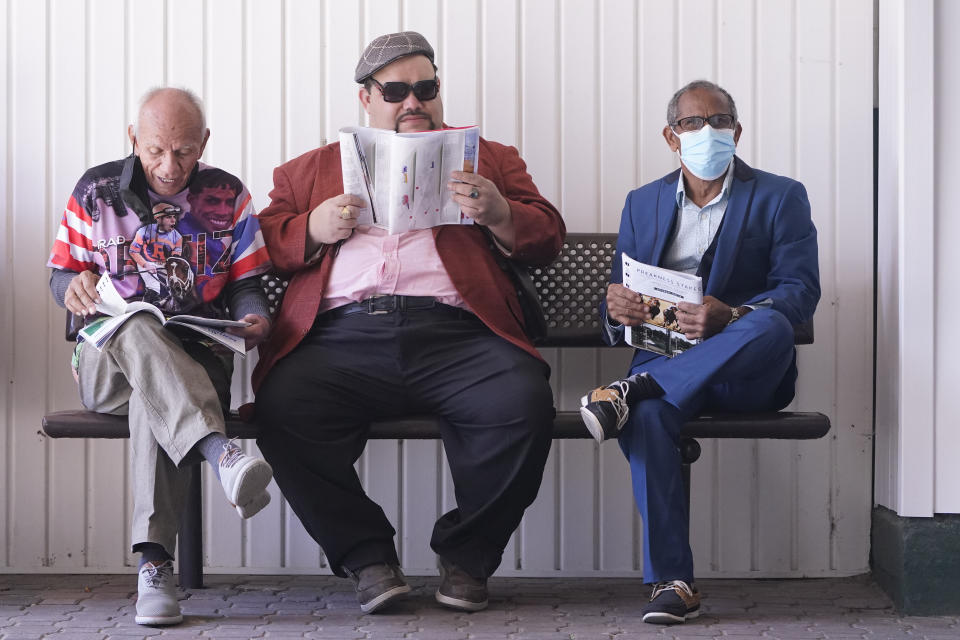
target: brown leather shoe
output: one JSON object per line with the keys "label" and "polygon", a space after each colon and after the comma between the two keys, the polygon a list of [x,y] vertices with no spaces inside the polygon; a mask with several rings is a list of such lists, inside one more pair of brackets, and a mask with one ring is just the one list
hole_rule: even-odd
{"label": "brown leather shoe", "polygon": [[355,582],[358,601],[363,613],[372,613],[394,602],[411,591],[411,587],[407,584],[399,567],[381,563],[366,566],[354,572],[344,568],[346,572]]}
{"label": "brown leather shoe", "polygon": [[467,612],[480,611],[488,606],[487,578],[475,578],[459,567],[441,558],[439,562],[441,574],[441,581],[435,595],[437,602],[448,607]]}

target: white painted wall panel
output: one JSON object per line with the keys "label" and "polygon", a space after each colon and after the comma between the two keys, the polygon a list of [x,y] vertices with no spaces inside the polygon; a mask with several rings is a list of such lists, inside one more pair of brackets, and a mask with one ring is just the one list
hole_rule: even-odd
{"label": "white painted wall panel", "polygon": [[[50,15],[50,73],[62,80],[50,86],[50,104],[73,104],[74,109],[55,109],[50,111],[50,178],[46,196],[50,212],[66,204],[65,194],[70,194],[84,165],[85,128],[77,125],[85,121],[87,115],[83,99],[86,78],[85,69],[86,43],[74,37],[78,24],[83,25],[85,18],[82,3],[73,3]],[[68,569],[83,567],[85,562],[86,484],[83,480],[86,472],[85,454],[89,444],[83,441],[61,441],[50,444],[49,451],[50,462],[47,513],[52,564]],[[47,359],[49,396],[49,405],[52,410],[71,408],[76,402],[76,386],[65,364],[69,362],[71,344],[56,338],[63,328],[64,314],[59,308],[48,306],[47,313],[51,340]],[[51,214],[44,222],[48,231],[53,234],[57,220]]]}
{"label": "white painted wall panel", "polygon": [[[746,146],[751,151],[753,164],[769,171],[786,175],[795,175],[795,160],[796,138],[793,120],[795,93],[793,72],[796,53],[794,42],[795,23],[783,18],[792,14],[792,3],[788,0],[758,3],[755,19],[756,29],[755,52],[764,52],[754,58],[755,71],[752,128],[741,137],[740,147]],[[797,571],[797,553],[799,542],[796,535],[798,524],[797,509],[798,481],[797,477],[798,451],[797,446],[771,441],[760,441],[757,448],[758,478],[763,478],[758,487],[756,532],[760,540],[758,565],[776,571]],[[784,525],[789,533],[778,535],[777,531]]]}
{"label": "white painted wall panel", "polygon": [[[596,210],[592,212],[592,228],[616,232],[625,197],[622,185],[635,183],[638,172],[638,151],[634,148],[639,126],[636,107],[639,88],[636,30],[640,6],[630,0],[602,2],[597,17],[597,58],[596,67],[599,115],[596,131],[598,149],[591,159],[596,164],[598,189]],[[615,570],[637,566],[642,555],[635,553],[637,540],[635,525],[637,517],[633,500],[630,473],[618,446],[602,446],[595,457],[596,491],[595,510],[597,522],[595,561],[599,570]],[[604,383],[621,376],[629,365],[629,350],[601,350],[594,370],[595,380]],[[617,149],[617,154],[605,153],[606,149]]]}
{"label": "white painted wall panel", "polygon": [[[40,416],[47,410],[78,406],[62,337],[62,311],[48,299],[44,262],[65,200],[83,169],[128,153],[125,130],[143,90],[165,82],[191,88],[205,99],[212,136],[204,159],[244,177],[259,210],[267,204],[274,166],[332,139],[341,126],[366,122],[351,75],[362,47],[372,36],[398,29],[419,29],[435,45],[448,124],[479,123],[487,137],[519,147],[542,193],[560,206],[570,231],[616,231],[626,192],[679,166],[661,136],[667,100],[681,84],[700,77],[719,81],[736,97],[744,130],[739,153],[754,166],[796,177],[806,183],[818,227],[824,296],[817,318],[817,344],[802,348],[796,409],[825,411],[834,421],[832,436],[819,442],[703,442],[704,455],[694,468],[692,539],[699,576],[841,575],[866,571],[870,507],[871,293],[870,119],[872,76],[872,2],[768,0],[589,0],[358,0],[354,2],[295,0],[99,0],[87,2],[8,0],[0,11],[0,149],[0,205],[11,214],[1,217],[0,297],[16,302],[0,310],[1,402],[0,571],[119,570],[130,563],[125,442],[48,442],[37,436]],[[504,554],[503,574],[634,574],[642,568],[641,542],[627,466],[615,444],[563,441],[551,450],[540,494]],[[454,505],[452,481],[440,446],[433,442],[374,442],[357,463],[361,479],[398,530],[398,550],[408,573],[435,572],[429,540],[434,518]],[[205,470],[206,560],[212,571],[330,572],[324,557],[272,485],[273,504],[257,518],[241,524]],[[547,350],[558,409],[575,409],[584,390],[623,374],[630,357],[625,350]],[[233,401],[248,401],[251,362],[239,361]],[[128,34],[157,33],[151,40]]]}
{"label": "white painted wall panel", "polygon": [[45,535],[36,535],[40,531],[46,532],[45,498],[47,479],[46,447],[33,426],[46,405],[47,333],[47,306],[42,297],[29,293],[41,291],[47,283],[42,271],[31,267],[37,263],[33,250],[41,245],[51,226],[34,211],[45,204],[47,173],[45,147],[48,141],[46,123],[47,94],[45,85],[36,81],[36,70],[44,68],[47,57],[44,29],[47,15],[45,5],[23,1],[11,4],[11,22],[19,26],[7,38],[10,55],[9,96],[14,97],[9,115],[11,128],[7,151],[11,158],[8,174],[10,178],[10,205],[6,216],[15,240],[11,248],[13,292],[16,308],[11,329],[16,337],[8,356],[12,361],[12,375],[22,386],[15,386],[8,407],[9,426],[9,459],[18,465],[9,476],[10,496],[7,525],[10,562],[38,566],[48,564]]}
{"label": "white painted wall panel", "polygon": [[[796,169],[794,176],[805,184],[817,230],[829,230],[837,215],[833,200],[836,187],[833,111],[835,107],[833,72],[835,64],[833,21],[831,13],[831,0],[816,0],[796,4],[794,9],[796,54],[794,69],[796,149],[794,159]],[[832,506],[829,499],[833,439],[829,437],[815,442],[798,444],[798,478],[804,479],[798,486],[797,500],[798,520],[805,523],[804,534],[798,538],[798,568],[802,571],[830,564]],[[797,405],[807,406],[816,401],[825,404],[824,410],[833,404],[836,364],[831,355],[835,353],[836,313],[819,313],[816,318],[817,342],[799,350],[798,363],[805,375],[797,386]],[[818,235],[821,282],[820,309],[831,310],[834,302],[834,234],[827,232]],[[865,206],[858,212],[861,220],[868,221],[872,211]],[[857,324],[869,329],[867,317],[859,317]]]}
{"label": "white painted wall panel", "polygon": [[[13,359],[15,304],[4,304],[0,310],[0,384],[1,419],[3,432],[0,438],[0,460],[4,461],[0,475],[0,521],[0,561],[6,566],[10,565],[8,526],[12,495],[14,467],[9,463],[11,451],[12,400],[13,396]],[[11,187],[9,178],[11,127],[11,115],[8,107],[11,88],[9,71],[10,47],[5,43],[0,49],[0,151],[0,206],[5,213],[11,210]],[[14,301],[13,274],[13,241],[12,226],[5,215],[0,222],[2,252],[0,256],[0,299]],[[0,33],[4,34],[7,44],[12,14],[10,3],[4,3],[0,8]]]}
{"label": "white painted wall panel", "polygon": [[[958,105],[957,81],[960,76],[955,39],[950,31],[960,16],[956,3],[933,0],[914,2],[884,0],[880,2],[879,67],[879,155],[880,191],[879,196],[877,373],[876,502],[904,516],[927,516],[960,511],[956,489],[960,474],[953,455],[960,443],[957,427],[959,369],[957,365],[958,341],[951,321],[958,309],[953,283],[953,247],[958,230],[952,194],[958,167],[955,150],[960,141],[960,129],[949,115]],[[916,127],[917,122],[930,122],[936,133],[932,137]],[[918,327],[918,309],[929,310],[929,321]]]}
{"label": "white painted wall panel", "polygon": [[[877,319],[877,484],[876,501],[903,516],[926,517],[934,515],[939,480],[949,478],[951,463],[938,467],[937,450],[951,441],[939,442],[935,401],[939,393],[955,394],[955,379],[936,377],[938,359],[951,360],[937,345],[939,318],[932,314],[930,327],[918,330],[915,320],[917,309],[938,308],[938,280],[949,282],[949,276],[936,277],[939,220],[948,218],[952,203],[937,199],[938,173],[937,141],[917,131],[918,122],[933,122],[937,91],[951,96],[952,86],[941,87],[934,68],[954,69],[953,59],[935,60],[936,8],[941,5],[930,0],[919,1],[883,0],[879,6],[879,155]],[[950,138],[952,123],[937,134]],[[952,430],[952,415],[943,426]],[[947,178],[942,187],[947,190],[953,179]],[[941,488],[948,492],[953,488],[946,484]]]}
{"label": "white painted wall panel", "polygon": [[[833,238],[835,267],[833,272],[834,304],[838,306],[834,352],[870,354],[873,348],[872,317],[865,311],[873,309],[873,239],[863,223],[871,208],[871,199],[862,189],[845,188],[845,184],[869,185],[874,177],[872,165],[863,161],[865,150],[873,147],[865,142],[873,133],[872,114],[863,98],[872,94],[875,86],[872,77],[857,70],[872,66],[874,31],[857,13],[870,13],[871,0],[861,0],[844,12],[838,3],[834,4],[836,66],[834,72],[836,103],[833,134],[836,153],[835,217],[830,234]],[[869,528],[869,513],[862,508],[862,497],[843,490],[846,485],[863,486],[870,481],[873,432],[871,421],[872,363],[868,358],[838,357],[835,366],[834,426],[835,444],[830,491],[832,547],[831,567],[842,572],[854,570],[859,564],[862,541],[856,532]]]}
{"label": "white painted wall panel", "polygon": [[[324,3],[313,0],[290,0],[284,6],[283,40],[278,44],[282,47],[282,63],[280,76],[282,80],[282,93],[278,93],[284,113],[278,124],[282,128],[283,158],[292,158],[321,145],[323,141],[324,107],[323,93],[324,83],[323,72],[326,53],[326,33],[324,29],[323,11]],[[267,192],[258,195],[265,199],[272,185],[272,180]]]}
{"label": "white painted wall panel", "polygon": [[[936,96],[934,119],[944,129],[944,135],[935,140],[935,200],[938,213],[935,233],[936,273],[951,274],[955,272],[954,260],[956,239],[960,237],[960,217],[953,215],[954,207],[953,186],[960,173],[960,162],[955,151],[960,147],[960,128],[952,115],[960,108],[960,46],[951,30],[960,23],[960,4],[939,0],[935,5],[935,59],[939,61],[936,68]],[[955,294],[954,278],[947,276],[938,279],[935,286],[936,318],[935,392],[936,448],[935,511],[941,513],[960,513],[960,496],[956,490],[960,485],[960,465],[956,464],[955,452],[960,451],[960,396],[960,357],[960,336],[949,319],[960,317],[960,301]]]}
{"label": "white painted wall panel", "polygon": [[897,176],[900,160],[897,126],[901,109],[897,95],[896,69],[899,45],[897,3],[888,1],[880,3],[878,10],[878,69],[884,71],[878,74],[878,123],[877,212],[876,337],[877,351],[876,355],[875,482],[875,502],[895,511],[899,511],[899,496],[895,488],[900,468],[896,456],[899,427],[897,417],[899,410],[899,338],[897,333],[899,285],[897,274],[899,259],[897,248],[897,203],[899,199],[899,181]]}
{"label": "white painted wall panel", "polygon": [[[542,194],[553,202],[558,202],[560,191],[560,75],[559,56],[553,54],[561,48],[558,34],[559,14],[557,3],[549,0],[529,0],[521,3],[520,32],[521,88],[518,109],[521,114],[521,136],[519,148]],[[559,526],[560,508],[558,494],[560,484],[559,447],[553,447],[548,457],[538,499],[528,510],[520,529],[520,567],[527,572],[548,573],[559,569]],[[548,349],[544,355],[553,372],[553,380],[557,380],[559,355],[556,349]],[[560,394],[554,384],[555,403],[559,403]]]}
{"label": "white painted wall panel", "polygon": [[[584,97],[597,95],[599,88],[597,22],[597,11],[587,3],[560,2],[559,31],[561,42],[577,44],[560,48],[560,126],[563,133],[560,146],[561,194],[565,221],[569,228],[596,228],[598,222],[599,188],[599,147],[594,143],[600,136],[598,101]],[[555,443],[559,467],[559,499],[560,570],[580,571],[592,569],[595,561],[592,552],[598,519],[594,481],[597,458],[597,444],[591,441],[572,440]],[[559,351],[559,366],[552,378],[560,396],[559,410],[577,410],[582,392],[596,386],[597,350],[568,349]]]}
{"label": "white painted wall panel", "polygon": [[174,86],[190,88],[202,96],[203,92],[205,70],[204,57],[206,17],[203,10],[203,3],[199,3],[194,0],[167,0],[164,14],[166,37],[167,41],[176,45],[164,47],[164,82]]}

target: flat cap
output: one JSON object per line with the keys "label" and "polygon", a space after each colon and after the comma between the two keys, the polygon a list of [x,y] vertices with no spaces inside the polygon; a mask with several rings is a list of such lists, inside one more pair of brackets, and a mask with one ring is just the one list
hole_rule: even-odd
{"label": "flat cap", "polygon": [[372,75],[385,66],[402,57],[417,54],[425,55],[433,63],[435,58],[433,48],[423,35],[413,31],[405,31],[380,36],[373,40],[364,50],[357,65],[354,78],[357,83],[363,83]]}

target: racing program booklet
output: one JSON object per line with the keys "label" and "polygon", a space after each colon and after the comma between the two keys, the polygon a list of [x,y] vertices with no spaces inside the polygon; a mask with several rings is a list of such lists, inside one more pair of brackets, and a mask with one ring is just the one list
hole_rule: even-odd
{"label": "racing program booklet", "polygon": [[359,224],[376,225],[393,234],[445,224],[472,224],[472,219],[464,216],[446,186],[452,171],[476,172],[478,157],[479,127],[469,127],[410,133],[366,127],[349,127],[341,129],[339,135],[344,192],[361,198],[368,203],[357,218]]}
{"label": "racing program booklet", "polygon": [[143,301],[126,301],[117,291],[108,272],[104,272],[97,284],[97,290],[102,301],[95,306],[97,310],[110,317],[86,326],[78,332],[80,337],[100,350],[125,321],[138,312],[146,312],[152,314],[165,326],[174,325],[188,328],[224,345],[244,357],[246,352],[244,338],[224,331],[225,327],[243,327],[250,326],[248,322],[189,315],[178,315],[166,318],[160,309],[154,305]]}
{"label": "racing program booklet", "polygon": [[644,303],[650,306],[653,318],[639,326],[625,328],[625,341],[632,346],[671,357],[679,354],[700,342],[700,339],[689,340],[679,330],[676,314],[678,301],[702,304],[702,277],[644,264],[622,253],[623,286],[641,295]]}

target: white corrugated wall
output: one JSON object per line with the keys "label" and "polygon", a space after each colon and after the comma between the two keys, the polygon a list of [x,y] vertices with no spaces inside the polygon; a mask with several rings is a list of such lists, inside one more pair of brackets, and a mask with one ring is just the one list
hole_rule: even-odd
{"label": "white corrugated wall", "polygon": [[[267,204],[273,166],[333,138],[339,127],[363,122],[351,74],[363,44],[381,33],[410,28],[424,33],[435,45],[449,124],[479,124],[485,137],[518,146],[542,192],[560,207],[570,231],[615,231],[626,192],[678,166],[661,138],[667,99],[684,82],[703,77],[720,82],[735,96],[744,128],[738,153],[750,164],[804,181],[819,231],[823,297],[816,319],[816,344],[802,348],[796,409],[823,411],[835,425],[827,438],[815,442],[705,441],[702,460],[694,466],[692,538],[699,577],[844,575],[867,571],[871,498],[873,0],[365,0],[0,0],[0,351],[0,571],[117,571],[129,566],[126,442],[46,440],[38,431],[43,412],[78,406],[63,334],[63,313],[50,299],[44,265],[62,208],[83,168],[127,154],[126,130],[143,90],[162,83],[191,87],[205,99],[212,134],[205,160],[242,176],[260,209]],[[539,497],[507,551],[501,574],[637,574],[642,557],[627,467],[615,444],[569,441],[554,444]],[[436,563],[427,543],[434,518],[454,501],[440,446],[432,442],[374,442],[360,463],[362,478],[398,529],[397,541],[407,573],[430,573]],[[276,492],[270,508],[249,522],[240,524],[217,487],[206,484],[206,556],[209,570],[231,572],[327,572],[322,555]],[[621,350],[547,350],[559,410],[574,409],[583,390],[622,374],[627,355]],[[235,403],[250,400],[247,386],[236,382]]]}
{"label": "white corrugated wall", "polygon": [[952,115],[960,104],[960,50],[953,32],[960,21],[960,4],[949,0],[879,0],[878,73],[878,167],[877,380],[875,502],[903,516],[929,518],[935,514],[960,513],[960,468],[955,461],[960,445],[960,393],[960,339],[955,325],[960,306],[955,283],[956,242],[960,234],[960,219],[955,215],[954,192],[960,164],[956,150],[960,140],[960,127]]}

